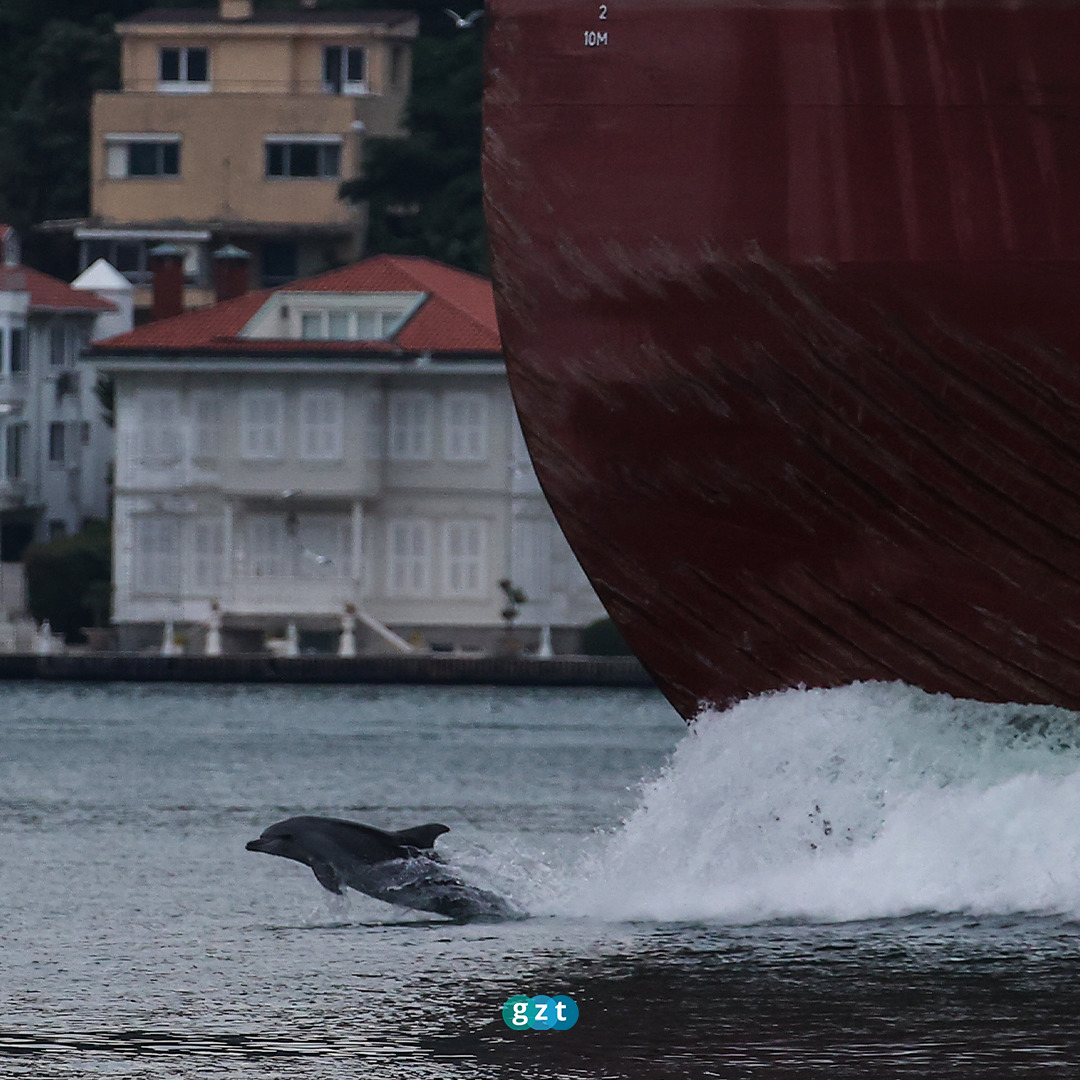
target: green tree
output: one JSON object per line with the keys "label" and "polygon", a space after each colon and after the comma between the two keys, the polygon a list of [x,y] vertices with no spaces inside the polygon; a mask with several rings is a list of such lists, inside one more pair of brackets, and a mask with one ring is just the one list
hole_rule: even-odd
{"label": "green tree", "polygon": [[62,633],[68,641],[81,639],[81,627],[106,625],[108,619],[111,590],[111,525],[106,521],[92,521],[78,534],[47,543],[30,545],[24,556],[30,614],[38,621],[48,619],[54,632]]}
{"label": "green tree", "polygon": [[481,147],[482,36],[478,25],[467,31],[457,31],[445,13],[439,12],[450,32],[448,36],[424,35],[416,43],[413,64],[413,83],[405,119],[408,138],[369,138],[365,148],[364,176],[342,184],[342,196],[354,201],[369,201],[368,252],[427,256],[474,272],[487,273],[488,258],[482,206]]}
{"label": "green tree", "polygon": [[600,656],[617,656],[632,655],[632,651],[610,618],[602,618],[588,625],[582,632],[582,651],[585,655]]}

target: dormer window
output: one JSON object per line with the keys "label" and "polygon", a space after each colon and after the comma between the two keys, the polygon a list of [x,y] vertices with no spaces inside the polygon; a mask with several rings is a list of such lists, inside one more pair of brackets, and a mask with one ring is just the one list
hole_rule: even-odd
{"label": "dormer window", "polygon": [[207,47],[162,47],[159,53],[159,89],[164,91],[181,92],[204,92],[209,90],[209,53]]}
{"label": "dormer window", "polygon": [[325,93],[342,94],[364,94],[368,92],[366,77],[366,52],[363,47],[325,46],[323,52],[323,89]]}
{"label": "dormer window", "polygon": [[271,296],[240,332],[241,337],[256,339],[288,339],[306,341],[381,341],[393,338],[426,300],[426,294],[419,292],[332,293],[299,291],[280,291]]}
{"label": "dormer window", "polygon": [[348,310],[334,309],[330,310],[300,310],[300,339],[307,340],[374,341],[388,339],[395,331],[403,319],[400,311],[383,311],[372,309],[360,309]]}

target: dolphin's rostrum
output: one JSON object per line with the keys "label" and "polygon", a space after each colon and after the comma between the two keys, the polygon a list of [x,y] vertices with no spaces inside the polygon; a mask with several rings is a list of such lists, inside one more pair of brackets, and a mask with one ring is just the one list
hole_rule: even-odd
{"label": "dolphin's rostrum", "polygon": [[310,866],[320,884],[333,893],[343,894],[346,886],[389,903],[443,915],[457,920],[522,918],[525,914],[503,897],[463,881],[446,866],[434,851],[435,838],[450,830],[445,825],[433,823],[398,831],[386,831],[367,825],[339,819],[314,816],[297,816],[274,824],[245,846],[247,850],[282,856]]}

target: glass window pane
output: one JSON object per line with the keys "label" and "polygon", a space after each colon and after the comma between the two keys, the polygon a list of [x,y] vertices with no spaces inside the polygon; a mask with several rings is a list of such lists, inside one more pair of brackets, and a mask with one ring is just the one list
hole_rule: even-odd
{"label": "glass window pane", "polygon": [[324,47],[323,60],[323,76],[325,87],[336,94],[341,92],[342,49],[336,46]]}
{"label": "glass window pane", "polygon": [[290,146],[290,160],[289,175],[296,177],[315,177],[319,175],[318,166],[318,152],[319,148],[318,144],[295,143]]}
{"label": "glass window pane", "polygon": [[358,83],[363,82],[365,76],[364,65],[365,56],[363,48],[357,47],[347,49],[347,67],[346,78],[348,82]]}
{"label": "glass window pane", "polygon": [[321,145],[321,164],[320,175],[324,177],[337,177],[340,173],[340,163],[341,149],[339,145]]}
{"label": "glass window pane", "polygon": [[192,82],[206,82],[208,78],[208,51],[204,48],[188,48],[187,53],[187,81]]}
{"label": "glass window pane", "polygon": [[180,77],[180,50],[176,48],[161,48],[160,53],[160,81],[178,81]]}
{"label": "glass window pane", "polygon": [[278,143],[267,143],[266,148],[266,175],[271,176],[286,176],[286,146]]}
{"label": "glass window pane", "polygon": [[179,143],[170,142],[162,144],[162,166],[161,171],[163,175],[175,176],[179,175]]}
{"label": "glass window pane", "polygon": [[158,174],[159,168],[159,150],[160,144],[145,142],[131,142],[129,146],[129,176],[153,176]]}

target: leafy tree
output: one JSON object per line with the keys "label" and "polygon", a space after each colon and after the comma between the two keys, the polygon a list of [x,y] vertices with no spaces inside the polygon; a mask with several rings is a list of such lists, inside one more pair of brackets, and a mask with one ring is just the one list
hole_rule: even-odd
{"label": "leafy tree", "polygon": [[368,252],[428,256],[475,272],[487,272],[488,260],[482,208],[481,141],[482,38],[477,28],[457,32],[445,13],[441,13],[451,32],[449,36],[421,36],[414,50],[413,85],[404,121],[410,137],[367,139],[363,177],[342,184],[341,195],[354,201],[369,200]]}
{"label": "leafy tree", "polygon": [[30,614],[38,621],[48,619],[54,632],[61,633],[69,640],[79,640],[81,627],[102,625],[107,622],[111,581],[111,525],[106,521],[91,521],[82,532],[47,543],[30,545],[24,556]]}
{"label": "leafy tree", "polygon": [[632,655],[632,652],[622,636],[610,618],[602,618],[588,625],[582,632],[582,651],[585,655],[600,656],[617,656]]}

